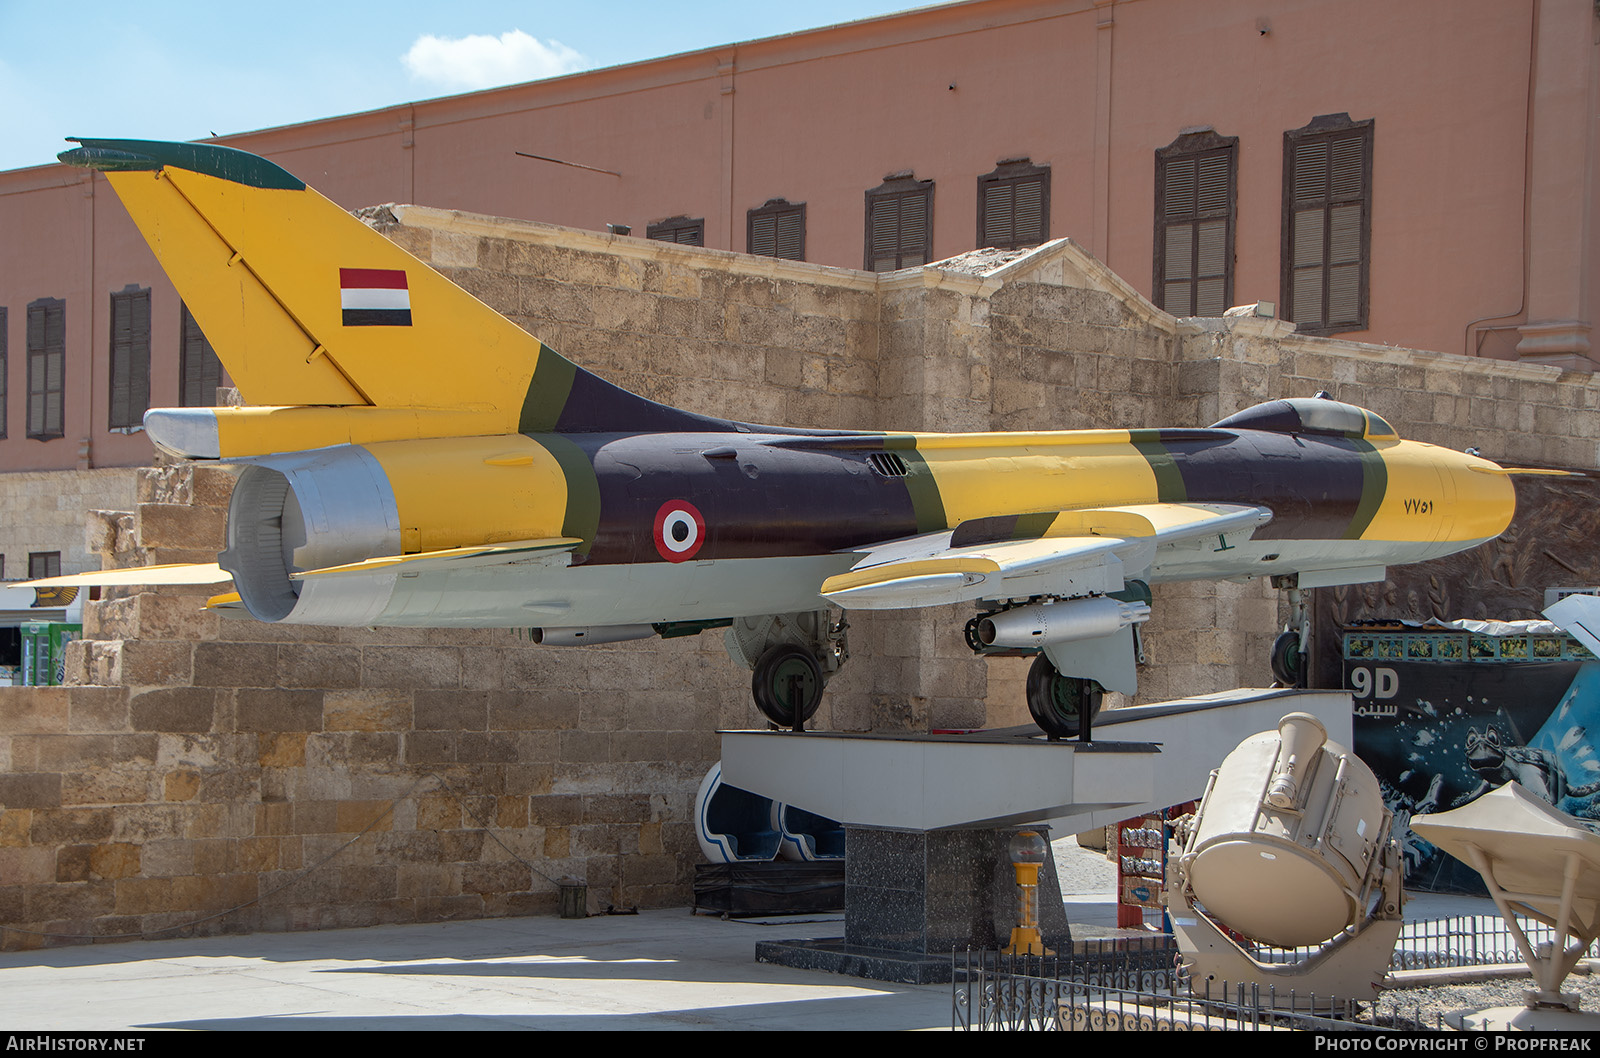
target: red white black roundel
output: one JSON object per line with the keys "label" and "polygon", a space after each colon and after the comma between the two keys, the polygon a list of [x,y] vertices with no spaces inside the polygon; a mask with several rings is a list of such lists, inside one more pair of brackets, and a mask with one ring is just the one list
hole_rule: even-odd
{"label": "red white black roundel", "polygon": [[662,504],[656,515],[654,523],[654,540],[658,553],[669,562],[682,562],[693,558],[703,543],[706,531],[704,518],[699,510],[689,501],[674,499]]}

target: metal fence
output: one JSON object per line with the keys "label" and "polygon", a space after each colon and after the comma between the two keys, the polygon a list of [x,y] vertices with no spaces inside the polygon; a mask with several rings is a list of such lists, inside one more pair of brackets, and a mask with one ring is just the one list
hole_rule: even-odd
{"label": "metal fence", "polygon": [[1152,966],[1153,951],[1109,951],[1058,958],[1013,958],[982,952],[957,953],[952,976],[952,1028],[963,1030],[1209,1031],[1230,1030],[1415,1031],[1442,1027],[1405,1002],[1291,994],[1284,996],[1247,986],[1212,984],[1196,995],[1179,983],[1174,969],[1176,949],[1168,945],[1163,966]]}
{"label": "metal fence", "polygon": [[[1416,921],[1404,923],[1390,963],[1390,970],[1405,970],[1523,964],[1524,958],[1512,931],[1499,915],[1479,915]],[[1299,961],[1319,950],[1321,945],[1291,949],[1259,948],[1250,953],[1259,961],[1269,963],[1289,963]],[[1516,921],[1536,951],[1541,944],[1554,943],[1557,934],[1554,928],[1518,915]],[[1589,950],[1589,956],[1600,956],[1600,940]]]}
{"label": "metal fence", "polygon": [[[1500,916],[1461,916],[1449,918],[1406,923],[1391,961],[1391,969],[1401,970],[1490,965],[1514,965],[1524,963],[1524,958],[1507,923]],[[1544,944],[1554,944],[1557,932],[1551,927],[1518,915],[1516,921],[1536,951]],[[1588,950],[1587,957],[1600,957],[1600,940]]]}
{"label": "metal fence", "polygon": [[[1400,994],[1351,998],[1282,994],[1245,985],[1215,984],[1195,995],[1177,978],[1177,946],[1170,936],[1152,934],[1148,939],[1078,943],[1072,952],[1054,956],[1014,956],[974,950],[952,955],[952,1028],[967,1030],[1253,1030],[1304,1029],[1332,1031],[1438,1030],[1439,1015],[1428,1015]],[[1499,916],[1465,916],[1406,923],[1391,960],[1390,970],[1521,964],[1523,958],[1510,929]],[[1264,949],[1251,953],[1262,962],[1289,962],[1318,949]],[[1519,917],[1518,922],[1535,946],[1554,939],[1554,929]],[[1600,954],[1600,942],[1589,954]]]}

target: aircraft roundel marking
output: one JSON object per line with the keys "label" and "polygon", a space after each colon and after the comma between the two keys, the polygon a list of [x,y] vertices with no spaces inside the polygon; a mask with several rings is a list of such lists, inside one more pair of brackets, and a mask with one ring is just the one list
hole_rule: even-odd
{"label": "aircraft roundel marking", "polygon": [[694,557],[704,541],[706,529],[703,515],[691,502],[676,499],[664,502],[658,510],[654,522],[654,543],[660,555],[669,562],[684,562]]}

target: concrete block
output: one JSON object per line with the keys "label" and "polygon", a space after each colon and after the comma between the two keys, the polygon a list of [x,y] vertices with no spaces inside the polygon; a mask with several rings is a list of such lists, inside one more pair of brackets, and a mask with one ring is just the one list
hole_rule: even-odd
{"label": "concrete block", "polygon": [[288,688],[314,688],[337,689],[359,687],[361,672],[361,649],[353,646],[337,646],[326,644],[287,643],[277,647],[276,666],[276,685]]}
{"label": "concrete block", "polygon": [[193,654],[193,684],[198,687],[227,687],[272,688],[278,684],[278,646],[270,643],[202,642],[195,644]]}
{"label": "concrete block", "polygon": [[190,492],[190,502],[197,507],[227,509],[238,474],[237,468],[194,465],[187,468],[191,477]]}
{"label": "concrete block", "polygon": [[130,725],[136,731],[210,732],[215,726],[218,693],[213,689],[202,687],[173,687],[131,692],[129,698]]}
{"label": "concrete block", "polygon": [[419,731],[432,730],[486,731],[488,720],[488,705],[491,692],[454,690],[416,690],[413,700],[414,727]]}
{"label": "concrete block", "polygon": [[72,733],[111,732],[129,730],[128,697],[126,689],[119,687],[74,687],[68,691],[68,714],[67,729]]}
{"label": "concrete block", "polygon": [[[7,809],[27,809],[54,808],[61,806],[61,775],[52,773],[0,773],[0,807]],[[7,879],[4,871],[0,869],[0,879]]]}
{"label": "concrete block", "polygon": [[340,690],[329,690],[324,697],[324,729],[328,731],[402,731],[413,726],[411,694],[402,690]]}
{"label": "concrete block", "polygon": [[371,646],[362,648],[362,671],[361,686],[371,688],[459,688],[461,681],[460,652],[454,649],[414,646]]}
{"label": "concrete block", "polygon": [[136,510],[137,532],[142,547],[217,552],[226,547],[226,512],[223,508],[197,507],[173,503],[141,503]]}
{"label": "concrete block", "polygon": [[142,593],[136,597],[136,630],[123,638],[135,638],[197,642],[216,638],[220,619],[217,614],[204,610],[205,594],[181,593],[164,589],[160,592]]}
{"label": "concrete block", "polygon": [[134,876],[140,873],[142,866],[141,847],[135,844],[117,842],[94,845],[90,851],[90,877],[97,880],[114,880]]}
{"label": "concrete block", "polygon": [[489,692],[488,701],[488,728],[499,731],[548,730],[565,730],[577,727],[579,722],[579,695],[571,690],[538,688],[525,690],[505,690]]}
{"label": "concrete block", "polygon": [[101,842],[110,839],[113,823],[112,811],[109,807],[85,808],[36,809],[32,811],[32,823],[29,837],[33,845],[62,845]]}
{"label": "concrete block", "polygon": [[0,808],[0,846],[19,847],[30,844],[30,835],[32,824],[32,810],[23,808]]}
{"label": "concrete block", "polygon": [[120,643],[120,680],[114,681],[131,687],[188,685],[191,680],[192,667],[191,660],[195,648],[190,642],[134,640]]}
{"label": "concrete block", "polygon": [[319,690],[247,689],[236,691],[235,702],[237,728],[242,731],[275,732],[312,732],[322,730],[323,696]]}
{"label": "concrete block", "polygon": [[52,733],[67,732],[69,725],[70,691],[64,687],[2,687],[0,691],[0,735],[32,733]]}
{"label": "concrete block", "polygon": [[182,838],[187,820],[186,807],[174,805],[133,804],[113,806],[112,841],[146,844],[153,840]]}
{"label": "concrete block", "polygon": [[262,732],[259,742],[258,763],[262,768],[290,768],[304,766],[307,733],[289,729],[276,732]]}

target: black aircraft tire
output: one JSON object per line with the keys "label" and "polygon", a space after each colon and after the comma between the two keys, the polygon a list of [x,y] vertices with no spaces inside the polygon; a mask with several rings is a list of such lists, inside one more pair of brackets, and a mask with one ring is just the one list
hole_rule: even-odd
{"label": "black aircraft tire", "polygon": [[1306,674],[1298,634],[1291,630],[1280,634],[1272,645],[1270,660],[1270,668],[1274,679],[1285,687],[1300,688],[1305,686]]}
{"label": "black aircraft tire", "polygon": [[1103,688],[1093,680],[1061,675],[1043,653],[1035,658],[1026,682],[1026,693],[1029,710],[1036,724],[1048,735],[1063,738],[1077,737],[1085,708],[1091,723],[1099,711],[1103,700]]}
{"label": "black aircraft tire", "polygon": [[774,646],[761,655],[753,671],[752,693],[756,706],[769,721],[782,728],[792,728],[795,723],[795,698],[798,691],[801,723],[812,718],[819,706],[825,682],[818,659],[804,648],[791,644]]}

